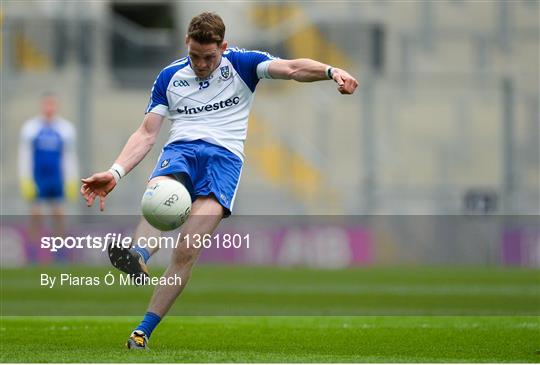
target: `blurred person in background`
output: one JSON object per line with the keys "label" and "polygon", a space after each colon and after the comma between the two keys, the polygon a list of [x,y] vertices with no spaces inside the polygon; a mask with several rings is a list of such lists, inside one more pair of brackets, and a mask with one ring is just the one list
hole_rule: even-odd
{"label": "blurred person in background", "polygon": [[[104,209],[106,196],[113,190],[121,178],[142,161],[155,142],[165,117],[171,120],[170,137],[159,158],[148,183],[149,188],[164,179],[175,179],[184,184],[191,195],[193,203],[190,216],[182,228],[183,241],[173,250],[171,261],[163,278],[181,277],[181,285],[157,285],[144,318],[128,339],[127,347],[131,349],[146,349],[148,340],[154,329],[168,311],[187,283],[193,267],[202,249],[187,245],[186,237],[213,233],[222,219],[231,214],[244,160],[243,147],[247,132],[248,117],[256,86],[260,79],[281,79],[305,82],[332,80],[338,84],[337,90],[342,94],[352,94],[358,85],[356,80],[346,71],[309,59],[282,60],[263,52],[228,47],[223,20],[217,14],[205,12],[191,19],[186,38],[188,56],[172,63],[162,70],[154,84],[144,120],[128,141],[110,169],[82,180],[81,192],[90,207],[98,197],[100,209]],[[123,248],[119,246],[109,250],[109,256],[113,265],[128,274],[147,277],[146,263],[157,250],[144,247]],[[158,236],[162,234],[142,220],[135,234],[134,243],[139,237]]]}
{"label": "blurred person in background", "polygon": [[43,227],[43,218],[45,214],[51,214],[54,234],[60,236],[65,235],[65,228],[63,202],[66,197],[74,202],[78,195],[78,165],[76,153],[76,132],[73,124],[58,115],[58,99],[54,93],[46,92],[41,96],[40,114],[25,122],[20,133],[19,152],[19,167],[20,189],[23,198],[30,203],[30,213],[29,234],[32,245],[36,244]]}

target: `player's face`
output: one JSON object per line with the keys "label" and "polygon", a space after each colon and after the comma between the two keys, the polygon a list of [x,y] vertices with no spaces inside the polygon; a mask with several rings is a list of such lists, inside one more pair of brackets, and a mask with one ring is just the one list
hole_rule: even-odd
{"label": "player's face", "polygon": [[46,96],[42,98],[41,110],[42,114],[47,120],[51,120],[54,118],[57,113],[58,107],[58,103],[55,97],[51,96]]}
{"label": "player's face", "polygon": [[207,77],[220,65],[222,53],[227,49],[227,43],[225,40],[220,46],[216,43],[204,44],[199,43],[187,37],[186,42],[191,66],[197,76],[201,78]]}

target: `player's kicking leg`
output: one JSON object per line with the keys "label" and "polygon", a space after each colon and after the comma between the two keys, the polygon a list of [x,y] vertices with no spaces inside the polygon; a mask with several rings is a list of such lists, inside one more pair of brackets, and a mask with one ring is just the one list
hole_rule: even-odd
{"label": "player's kicking leg", "polygon": [[[108,254],[112,265],[119,270],[130,275],[132,279],[140,278],[144,282],[145,278],[149,275],[147,267],[147,263],[149,259],[160,247],[145,248],[134,246],[128,248],[121,245],[116,242],[112,242],[108,247]],[[144,218],[142,218],[135,232],[134,238],[133,242],[137,242],[139,237],[159,237],[162,233],[148,224]]]}
{"label": "player's kicking leg", "polygon": [[173,251],[170,264],[163,275],[164,278],[168,278],[181,277],[181,285],[157,285],[155,289],[149,305],[148,310],[139,326],[133,332],[127,342],[127,347],[131,349],[146,349],[148,339],[157,325],[170,308],[176,299],[184,289],[190,277],[192,268],[200,254],[202,247],[196,248],[187,245],[185,237],[192,236],[195,234],[205,235],[206,234],[212,234],[217,227],[223,216],[224,209],[213,196],[207,197],[200,197],[193,203],[191,213],[188,219],[182,228],[182,234],[183,240]]}
{"label": "player's kicking leg", "polygon": [[[162,232],[151,226],[143,217],[141,220],[135,232],[132,247],[127,248],[115,242],[110,244],[108,248],[108,254],[112,265],[119,270],[130,275],[131,279],[139,279],[142,283],[149,275],[147,263],[151,256],[159,250],[159,246],[153,247],[141,247],[136,244],[142,237],[146,238],[145,242],[149,242],[148,237],[160,237]],[[160,180],[167,179],[172,179],[172,177],[166,176],[158,176],[149,181],[148,186],[149,186]]]}

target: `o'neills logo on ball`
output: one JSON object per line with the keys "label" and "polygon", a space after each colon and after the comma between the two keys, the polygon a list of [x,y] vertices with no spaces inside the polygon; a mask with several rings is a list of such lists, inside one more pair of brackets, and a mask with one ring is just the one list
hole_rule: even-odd
{"label": "o'neills logo on ball", "polygon": [[208,104],[200,106],[188,108],[186,105],[182,108],[177,108],[177,112],[181,114],[197,114],[206,111],[206,112],[213,111],[233,106],[239,104],[240,99],[239,95],[234,97],[211,104]]}

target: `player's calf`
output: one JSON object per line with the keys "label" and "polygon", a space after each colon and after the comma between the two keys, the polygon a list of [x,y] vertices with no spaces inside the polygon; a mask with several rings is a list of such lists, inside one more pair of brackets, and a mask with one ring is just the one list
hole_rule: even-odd
{"label": "player's calf", "polygon": [[194,265],[202,251],[202,246],[200,247],[187,246],[186,240],[183,240],[180,246],[173,251],[171,257],[171,261],[170,265],[181,268],[190,267]]}

